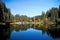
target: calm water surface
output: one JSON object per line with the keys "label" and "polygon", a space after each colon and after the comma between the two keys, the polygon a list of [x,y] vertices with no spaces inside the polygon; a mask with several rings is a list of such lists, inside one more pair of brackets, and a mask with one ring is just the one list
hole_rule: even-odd
{"label": "calm water surface", "polygon": [[[15,25],[10,27],[6,26],[3,26],[3,28],[0,24],[0,40],[60,40],[60,29],[53,31],[54,30],[50,31],[45,29],[38,29],[40,28],[36,26],[36,27],[29,25],[31,26],[25,25]],[[59,30],[59,31],[58,32],[58,30]]]}
{"label": "calm water surface", "polygon": [[21,31],[20,29],[18,32],[14,30],[11,32],[10,40],[60,40],[60,38],[52,38],[49,34],[48,36],[47,32],[43,33],[42,30],[32,29],[34,28],[29,28],[29,29]]}

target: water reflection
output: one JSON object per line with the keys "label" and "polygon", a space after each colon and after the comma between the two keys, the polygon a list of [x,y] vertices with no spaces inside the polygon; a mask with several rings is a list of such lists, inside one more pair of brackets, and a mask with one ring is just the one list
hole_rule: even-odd
{"label": "water reflection", "polygon": [[9,25],[0,25],[0,40],[8,40],[10,37],[10,29]]}
{"label": "water reflection", "polygon": [[54,38],[60,38],[60,28],[57,28],[53,30],[47,30],[47,34]]}
{"label": "water reflection", "polygon": [[[16,31],[17,33],[19,30],[24,31],[22,30],[26,30],[30,27],[27,25],[11,25],[11,29]],[[13,26],[13,27],[12,28],[12,26]]]}
{"label": "water reflection", "polygon": [[[42,31],[42,34],[45,34],[48,35],[49,39],[53,40],[53,39],[58,40],[59,37],[59,40],[60,40],[60,28],[59,28],[59,25],[56,26],[54,25],[54,26],[53,25],[48,27],[52,27],[52,29],[49,28],[49,29],[46,29],[46,26],[45,25],[39,25],[39,24],[35,25],[33,24],[33,25],[28,24],[28,25],[15,25],[12,27],[14,31],[15,30],[17,32],[25,31],[26,32],[28,29],[30,30],[29,28],[32,28],[36,30]],[[57,29],[56,27],[58,27]],[[37,33],[36,35],[38,35]],[[56,37],[57,39],[55,39]],[[33,30],[31,32],[33,31]],[[27,34],[29,34],[27,33]],[[43,39],[43,37],[42,38]],[[51,37],[53,37],[51,38]],[[30,32],[30,31],[29,31]],[[34,33],[35,34],[35,33]],[[20,35],[20,34],[19,34]],[[26,34],[25,34],[26,35]],[[29,35],[30,35],[30,34]],[[40,34],[39,34],[40,35]],[[22,35],[23,36],[23,35]],[[42,35],[43,36],[43,35]],[[20,36],[21,37],[21,36]],[[34,38],[33,38],[34,39]]]}
{"label": "water reflection", "polygon": [[[30,24],[26,25],[22,24],[23,25],[0,25],[0,39],[5,40],[9,40],[7,39],[12,40],[18,40],[16,39],[22,40],[26,39],[27,40],[34,40],[32,39],[37,40],[60,40],[60,27],[59,29],[60,25],[55,25],[57,26],[53,25],[55,26],[51,25],[53,26],[50,25],[48,29],[47,29],[45,25],[38,25],[40,24],[34,25],[35,24],[31,25]],[[50,29],[50,27],[51,27],[51,28]],[[16,37],[16,38],[15,39],[15,37]]]}
{"label": "water reflection", "polygon": [[[24,30],[28,30],[26,29],[33,28],[39,30],[40,30],[46,28],[44,26],[40,26],[39,24],[36,25],[32,24],[34,25],[27,24],[29,25],[23,24],[21,25],[9,25],[12,27],[10,29],[13,31],[14,30],[18,32],[19,30],[23,31]],[[43,27],[44,27],[44,28],[43,28]]]}

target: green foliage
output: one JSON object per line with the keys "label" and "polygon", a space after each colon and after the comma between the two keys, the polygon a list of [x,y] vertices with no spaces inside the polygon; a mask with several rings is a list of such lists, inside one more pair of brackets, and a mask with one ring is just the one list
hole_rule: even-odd
{"label": "green foliage", "polygon": [[58,8],[51,8],[50,10],[46,12],[46,15],[49,21],[53,21],[51,22],[55,23],[58,17]]}
{"label": "green foliage", "polygon": [[60,5],[59,8],[56,8],[54,7],[48,10],[47,11],[45,15],[45,11],[44,13],[43,11],[41,15],[39,15],[32,17],[27,17],[26,15],[22,15],[16,14],[15,16],[11,14],[11,13],[10,9],[6,8],[5,4],[2,2],[0,2],[0,22],[7,22],[5,21],[14,22],[31,22],[29,21],[34,22],[34,21],[38,22],[43,21],[44,23],[47,17],[48,21],[55,23],[57,22],[58,17],[60,17]]}

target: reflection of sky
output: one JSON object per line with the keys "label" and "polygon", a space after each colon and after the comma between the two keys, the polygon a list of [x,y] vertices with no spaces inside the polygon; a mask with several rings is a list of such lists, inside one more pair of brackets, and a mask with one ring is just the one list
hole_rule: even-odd
{"label": "reflection of sky", "polygon": [[10,40],[53,40],[51,37],[44,33],[43,35],[41,30],[36,30],[31,28],[25,31],[21,31],[19,32],[13,31],[11,34]]}
{"label": "reflection of sky", "polygon": [[5,2],[7,7],[11,9],[12,14],[16,15],[15,14],[23,15],[27,15],[31,17],[31,16],[40,15],[42,11],[45,11],[53,7],[58,7],[59,5],[60,0],[4,0],[4,2]]}

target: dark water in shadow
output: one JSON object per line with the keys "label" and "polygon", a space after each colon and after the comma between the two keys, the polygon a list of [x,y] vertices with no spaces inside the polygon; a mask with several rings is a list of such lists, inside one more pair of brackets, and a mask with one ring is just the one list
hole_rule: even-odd
{"label": "dark water in shadow", "polygon": [[10,32],[11,34],[10,30],[10,26],[8,25],[0,25],[0,40],[8,40],[10,37]]}
{"label": "dark water in shadow", "polygon": [[[5,40],[60,40],[60,28],[52,29],[53,30],[43,28],[42,30],[41,26],[35,25],[7,25],[9,26],[6,25],[2,26],[1,24],[0,27],[0,39]],[[42,27],[44,27],[43,25]]]}

